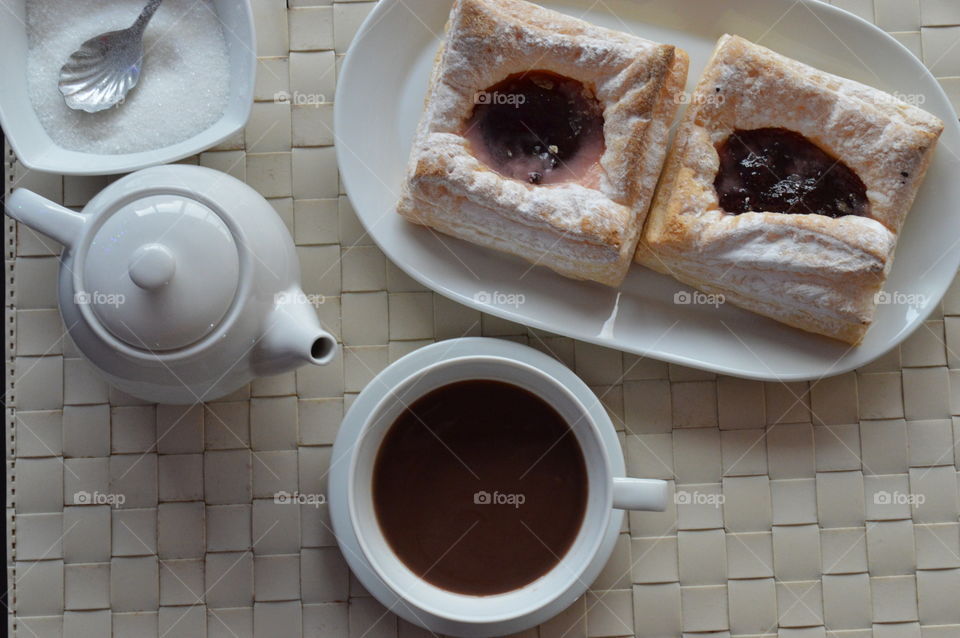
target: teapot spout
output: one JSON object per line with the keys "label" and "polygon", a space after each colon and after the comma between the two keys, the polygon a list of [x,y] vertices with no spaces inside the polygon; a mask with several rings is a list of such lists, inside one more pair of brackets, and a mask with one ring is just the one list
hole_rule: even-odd
{"label": "teapot spout", "polygon": [[48,200],[26,189],[18,188],[13,191],[6,203],[6,211],[9,216],[31,228],[44,234],[67,247],[71,246],[81,235],[85,220],[84,216]]}
{"label": "teapot spout", "polygon": [[254,365],[258,374],[265,376],[282,373],[306,364],[325,365],[333,359],[336,353],[337,345],[335,338],[322,328],[310,299],[300,288],[297,287],[277,295],[265,334],[259,345]]}

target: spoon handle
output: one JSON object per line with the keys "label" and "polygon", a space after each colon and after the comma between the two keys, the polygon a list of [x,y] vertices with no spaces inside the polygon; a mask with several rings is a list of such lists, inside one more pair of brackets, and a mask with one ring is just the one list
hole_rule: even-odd
{"label": "spoon handle", "polygon": [[131,27],[143,31],[159,7],[163,0],[150,0]]}

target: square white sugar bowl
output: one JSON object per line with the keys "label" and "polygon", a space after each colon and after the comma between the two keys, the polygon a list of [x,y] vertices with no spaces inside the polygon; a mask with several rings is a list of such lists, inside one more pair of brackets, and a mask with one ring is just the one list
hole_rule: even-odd
{"label": "square white sugar bowl", "polygon": [[1,0],[0,5],[0,57],[4,62],[0,75],[0,126],[22,164],[32,170],[70,175],[100,175],[125,173],[156,165],[174,162],[214,146],[243,128],[248,120],[253,100],[257,58],[253,14],[249,0],[211,0],[226,39],[229,74],[229,91],[223,114],[213,125],[189,138],[162,148],[122,154],[98,154],[65,149],[56,143],[45,130],[31,103],[28,87],[28,49],[26,15],[27,0]]}

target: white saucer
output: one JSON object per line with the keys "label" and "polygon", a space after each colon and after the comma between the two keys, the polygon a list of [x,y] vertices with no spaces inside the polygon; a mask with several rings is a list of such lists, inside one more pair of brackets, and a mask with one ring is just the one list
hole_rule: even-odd
{"label": "white saucer", "polygon": [[[401,381],[427,366],[454,358],[479,354],[509,358],[536,367],[566,386],[588,410],[598,425],[608,454],[613,476],[625,476],[625,466],[617,435],[604,407],[593,392],[569,369],[551,357],[526,346],[507,341],[483,338],[462,338],[435,343],[413,352],[390,365],[373,379],[356,399],[342,422],[333,450],[328,487],[328,500],[333,528],[340,547],[351,569],[365,588],[390,611],[410,622],[434,632],[456,636],[490,636],[510,634],[536,625],[558,614],[581,595],[582,591],[558,599],[552,604],[528,615],[481,627],[467,623],[454,622],[431,614],[404,601],[377,576],[363,555],[352,527],[347,502],[349,456],[364,423],[380,399]],[[623,521],[623,510],[614,509],[595,560],[582,576],[582,582],[588,584],[594,580],[609,558]]]}

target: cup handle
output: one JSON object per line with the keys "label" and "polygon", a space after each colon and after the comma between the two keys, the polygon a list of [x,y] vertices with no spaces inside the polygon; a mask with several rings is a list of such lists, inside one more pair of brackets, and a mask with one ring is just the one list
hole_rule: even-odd
{"label": "cup handle", "polygon": [[667,508],[668,486],[666,481],[654,479],[644,479],[625,477],[614,477],[612,481],[613,493],[613,507],[618,509],[631,510],[663,511]]}

